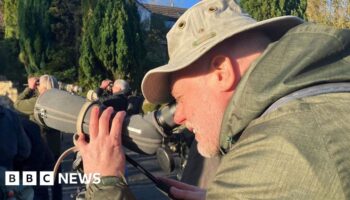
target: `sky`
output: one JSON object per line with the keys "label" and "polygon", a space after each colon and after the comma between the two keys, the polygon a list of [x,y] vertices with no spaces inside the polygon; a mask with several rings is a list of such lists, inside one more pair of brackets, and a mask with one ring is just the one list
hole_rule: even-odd
{"label": "sky", "polygon": [[200,1],[201,0],[138,0],[141,2],[155,4],[162,5],[166,5],[170,6],[171,4],[172,1],[175,7],[188,8]]}

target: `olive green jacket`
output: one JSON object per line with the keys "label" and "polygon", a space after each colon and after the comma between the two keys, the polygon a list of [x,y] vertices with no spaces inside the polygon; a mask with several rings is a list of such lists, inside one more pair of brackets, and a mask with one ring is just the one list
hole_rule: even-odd
{"label": "olive green jacket", "polygon": [[[279,41],[272,43],[258,60],[247,71],[237,87],[225,114],[221,129],[220,142],[223,154],[220,165],[214,179],[207,192],[207,199],[350,199],[350,93],[330,93],[294,100],[261,117],[262,113],[273,103],[280,98],[303,88],[324,83],[350,82],[350,30],[337,30],[332,28],[309,24],[303,24],[294,28],[284,35]],[[116,186],[92,186],[88,191],[90,198],[96,196],[112,199],[130,198],[123,195],[126,187]]]}
{"label": "olive green jacket", "polygon": [[[14,107],[23,115],[29,117],[30,120],[36,123],[37,123],[35,119],[34,118],[34,110],[36,102],[39,96],[39,94],[37,90],[33,90],[27,87],[18,97],[17,101],[14,103]],[[48,145],[55,157],[59,157],[61,150],[60,148],[61,144],[61,135],[59,131],[40,125],[41,133],[41,135],[43,139]]]}
{"label": "olive green jacket", "polygon": [[38,92],[27,87],[18,97],[14,104],[15,109],[21,113],[22,114],[29,117],[33,122],[34,120],[34,110],[35,104],[37,100],[38,96]]}

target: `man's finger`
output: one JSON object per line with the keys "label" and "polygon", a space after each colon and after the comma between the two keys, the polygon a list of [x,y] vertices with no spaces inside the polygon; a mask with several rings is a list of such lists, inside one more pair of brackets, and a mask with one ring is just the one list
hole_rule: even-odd
{"label": "man's finger", "polygon": [[123,124],[124,118],[126,114],[124,111],[121,111],[117,113],[112,122],[112,126],[111,129],[110,134],[112,138],[117,140],[117,145],[121,145],[121,138]]}
{"label": "man's finger", "polygon": [[113,108],[112,107],[108,107],[108,108],[104,110],[99,120],[99,131],[98,136],[104,136],[109,135],[110,123],[110,119],[113,112]]}
{"label": "man's finger", "polygon": [[94,140],[97,136],[99,129],[98,119],[99,113],[99,108],[96,106],[94,106],[91,111],[89,124],[89,128],[90,140]]}

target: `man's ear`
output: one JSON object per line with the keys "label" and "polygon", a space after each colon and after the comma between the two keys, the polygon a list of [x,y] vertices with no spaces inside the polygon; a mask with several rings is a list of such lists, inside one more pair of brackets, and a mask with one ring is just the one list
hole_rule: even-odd
{"label": "man's ear", "polygon": [[210,81],[213,81],[213,83],[217,89],[224,92],[232,90],[235,86],[238,81],[239,77],[240,77],[238,68],[238,64],[232,61],[229,56],[223,55],[217,55],[211,59],[211,73]]}

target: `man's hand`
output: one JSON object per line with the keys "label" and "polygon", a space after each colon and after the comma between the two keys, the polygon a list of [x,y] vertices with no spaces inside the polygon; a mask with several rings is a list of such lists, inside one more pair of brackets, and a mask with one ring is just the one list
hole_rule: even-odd
{"label": "man's hand", "polygon": [[171,195],[176,199],[193,200],[204,200],[206,195],[206,190],[202,189],[198,187],[194,186],[184,183],[171,179],[166,178],[162,177],[158,177],[158,179],[167,184],[170,186],[171,186],[170,191]]}
{"label": "man's hand", "polygon": [[109,85],[112,81],[107,79],[105,81],[104,79],[101,83],[100,88],[104,90],[106,90]]}
{"label": "man's hand", "polygon": [[28,80],[28,87],[33,90],[35,90],[37,87],[37,81],[38,81],[40,80],[36,77],[30,77],[32,78],[28,78],[27,82]]}
{"label": "man's hand", "polygon": [[101,176],[117,176],[124,175],[125,167],[125,157],[121,142],[122,126],[125,115],[125,112],[118,112],[113,119],[111,129],[110,126],[110,119],[113,112],[113,108],[109,107],[103,111],[103,112],[99,120],[98,118],[99,114],[99,107],[94,107],[91,112],[90,119],[89,129],[90,135],[90,142],[88,143],[85,141],[84,134],[80,133],[79,138],[77,142],[77,146],[80,151],[83,160],[84,172],[85,174],[94,173],[100,173]]}

